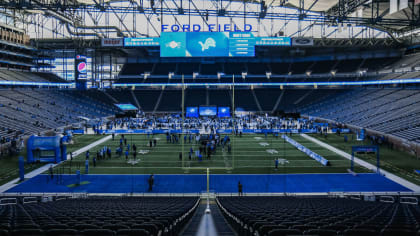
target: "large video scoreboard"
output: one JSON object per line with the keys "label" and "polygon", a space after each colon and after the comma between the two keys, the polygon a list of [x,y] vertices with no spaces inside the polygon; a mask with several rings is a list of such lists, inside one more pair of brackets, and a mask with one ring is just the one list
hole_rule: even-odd
{"label": "large video scoreboard", "polygon": [[145,47],[150,46],[160,46],[160,56],[163,57],[251,57],[255,56],[255,45],[268,46],[291,46],[291,37],[255,37],[252,32],[162,32],[160,38],[124,38],[124,47],[137,47],[141,46]]}

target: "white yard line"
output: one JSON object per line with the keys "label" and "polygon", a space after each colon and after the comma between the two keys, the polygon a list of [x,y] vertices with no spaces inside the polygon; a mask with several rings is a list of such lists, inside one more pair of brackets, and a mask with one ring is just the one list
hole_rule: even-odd
{"label": "white yard line", "polygon": [[[406,180],[387,171],[381,168],[380,173],[389,179],[400,184],[401,185],[415,192],[420,192],[420,186],[417,185]],[[351,155],[330,145],[310,136],[309,136],[305,134],[301,134],[302,137],[319,145],[345,158],[349,160],[351,160]],[[377,168],[376,166],[369,163],[360,159],[355,156],[354,158],[354,162],[366,168],[375,172],[376,172]]]}
{"label": "white yard line", "polygon": [[[75,157],[88,150],[107,141],[113,137],[109,135],[105,137],[86,146],[80,149],[73,152],[73,157]],[[47,164],[27,174],[25,174],[25,178],[32,178],[48,170],[50,166],[56,167],[59,164]],[[5,184],[1,186],[0,187],[0,193],[2,193],[18,185],[19,178],[15,178],[17,179],[12,180]],[[67,154],[67,159],[69,159],[71,154]]]}
{"label": "white yard line", "polygon": [[[75,157],[98,145],[103,143],[111,139],[112,137],[112,135],[109,135],[105,137],[90,144],[78,150],[71,152],[73,153],[73,157]],[[70,158],[70,154],[68,154],[67,157],[68,160]],[[116,134],[115,137],[117,136]]]}

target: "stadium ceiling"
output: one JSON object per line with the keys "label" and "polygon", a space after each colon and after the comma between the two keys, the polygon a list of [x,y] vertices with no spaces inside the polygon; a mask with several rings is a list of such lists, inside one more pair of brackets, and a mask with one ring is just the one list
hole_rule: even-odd
{"label": "stadium ceiling", "polygon": [[[413,30],[419,27],[420,7],[415,4],[414,0],[408,1],[406,7],[400,9],[394,12],[390,12],[390,0],[306,0],[302,6],[302,0],[291,0],[287,2],[289,6],[299,8],[301,7],[306,10],[322,12],[328,17],[331,16],[335,17],[338,22],[359,18],[370,18],[372,22],[366,22],[366,25],[390,32],[404,32]],[[381,24],[386,21],[392,21],[396,24],[389,25]]]}
{"label": "stadium ceiling", "polygon": [[[390,13],[390,0],[240,0],[22,0],[18,1],[10,0],[1,0],[0,5],[0,15],[6,16],[13,25],[23,28],[34,38],[81,37],[101,38],[108,37],[125,37],[160,36],[160,24],[182,24],[187,17],[189,22],[197,22],[204,25],[212,21],[220,23],[254,22],[259,34],[270,36],[282,35],[294,37],[335,38],[381,38],[390,37],[396,40],[406,36],[417,36],[417,31],[420,25],[420,10],[419,5],[415,5],[413,0],[406,0],[408,4]],[[51,18],[56,21],[52,23]]]}
{"label": "stadium ceiling", "polygon": [[[319,12],[326,16],[328,19],[332,19],[338,22],[360,22],[358,18],[370,19],[370,22],[366,20],[363,24],[389,32],[396,32],[401,33],[411,31],[417,29],[420,25],[420,5],[415,4],[414,0],[407,1],[407,6],[394,12],[390,13],[390,2],[393,0],[264,0],[253,1],[256,2],[262,3],[268,6],[275,6],[279,5],[298,9],[302,9],[303,15],[305,11]],[[387,21],[389,23],[382,24]]]}

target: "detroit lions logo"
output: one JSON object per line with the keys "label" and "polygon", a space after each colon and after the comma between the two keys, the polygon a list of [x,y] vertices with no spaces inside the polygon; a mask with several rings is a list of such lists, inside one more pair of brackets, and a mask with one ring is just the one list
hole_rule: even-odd
{"label": "detroit lions logo", "polygon": [[216,47],[216,43],[214,39],[210,37],[211,38],[207,38],[204,44],[200,41],[198,42],[201,46],[202,47],[202,51],[204,51],[210,48],[211,47]]}

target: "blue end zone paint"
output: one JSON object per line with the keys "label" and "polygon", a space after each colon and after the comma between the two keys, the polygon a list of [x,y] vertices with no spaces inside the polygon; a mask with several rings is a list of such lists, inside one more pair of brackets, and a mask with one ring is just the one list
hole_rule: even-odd
{"label": "blue end zone paint", "polygon": [[420,170],[416,170],[414,171],[418,174],[420,174]]}
{"label": "blue end zone paint", "polygon": [[[226,193],[237,192],[237,185],[239,180],[242,183],[244,192],[253,193],[296,192],[364,192],[385,192],[398,191],[402,192],[410,190],[378,174],[359,174],[356,176],[349,174],[278,174],[274,175],[210,175],[210,189],[220,193]],[[39,175],[30,179],[7,191],[16,193],[25,192],[77,192],[100,193],[140,193],[147,192],[148,184],[147,180],[150,175],[82,175],[82,181],[89,181],[90,184],[70,188],[65,186],[76,183],[76,175],[62,175],[63,183],[57,184],[55,180],[47,182],[49,175]],[[155,175],[155,184],[153,188],[153,193],[198,193],[206,190],[206,175]]]}

